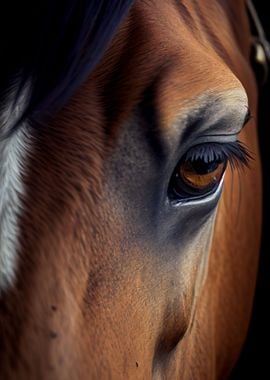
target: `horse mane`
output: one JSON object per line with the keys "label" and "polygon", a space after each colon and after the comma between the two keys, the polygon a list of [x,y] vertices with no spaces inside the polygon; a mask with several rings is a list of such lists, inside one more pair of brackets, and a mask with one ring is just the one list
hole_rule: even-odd
{"label": "horse mane", "polygon": [[0,31],[1,53],[0,92],[0,105],[6,104],[9,93],[14,94],[12,101],[13,108],[25,89],[30,87],[26,104],[16,125],[27,119],[34,122],[42,122],[59,110],[93,70],[103,55],[110,42],[117,27],[127,12],[133,0],[83,0],[79,1],[69,0],[42,0],[34,2],[15,0],[4,0],[0,6]]}

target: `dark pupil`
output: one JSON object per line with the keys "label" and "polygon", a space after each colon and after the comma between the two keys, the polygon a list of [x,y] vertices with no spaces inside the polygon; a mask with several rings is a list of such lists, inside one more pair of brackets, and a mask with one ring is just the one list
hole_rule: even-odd
{"label": "dark pupil", "polygon": [[191,163],[193,168],[197,175],[205,175],[210,173],[217,169],[220,164],[220,162],[216,161],[214,161],[207,163],[204,161],[200,159],[197,160],[192,162]]}

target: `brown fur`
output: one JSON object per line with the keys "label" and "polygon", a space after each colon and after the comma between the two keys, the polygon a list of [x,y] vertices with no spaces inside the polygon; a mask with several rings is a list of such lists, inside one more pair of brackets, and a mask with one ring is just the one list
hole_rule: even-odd
{"label": "brown fur", "polygon": [[[237,358],[247,331],[255,283],[259,247],[261,214],[260,209],[261,199],[260,170],[256,132],[256,88],[249,64],[250,35],[244,1],[179,1],[166,0],[144,1],[137,0],[99,66],[68,104],[48,126],[38,128],[34,136],[30,165],[24,179],[27,186],[27,197],[24,202],[24,214],[21,221],[21,241],[20,262],[16,286],[3,296],[0,312],[1,334],[0,379],[10,379],[71,379],[217,379],[226,378]],[[247,92],[253,120],[240,135],[255,156],[249,171],[226,175],[224,191],[219,205],[208,266],[206,280],[201,283],[196,306],[193,311],[193,287],[198,271],[198,263],[189,258],[175,279],[188,277],[185,298],[178,298],[178,288],[168,282],[168,276],[162,265],[145,252],[139,252],[139,245],[129,243],[129,232],[121,209],[112,205],[108,193],[105,164],[111,157],[119,132],[141,98],[144,90],[156,77],[160,77],[156,103],[162,127],[167,133],[186,105],[208,90],[218,94],[240,86],[240,80]]]}

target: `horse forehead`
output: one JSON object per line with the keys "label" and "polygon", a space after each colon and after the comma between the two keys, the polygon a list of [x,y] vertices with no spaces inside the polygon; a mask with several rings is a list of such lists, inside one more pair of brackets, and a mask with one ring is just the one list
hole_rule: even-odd
{"label": "horse forehead", "polygon": [[[231,103],[234,97],[239,100],[242,104],[247,103],[245,91],[242,84],[250,74],[249,70],[242,66],[247,66],[235,36],[234,19],[231,15],[230,2],[215,1],[207,4],[203,1],[184,1],[157,0],[153,1],[136,1],[127,19],[121,26],[100,66],[100,71],[104,73],[102,79],[111,72],[113,77],[117,72],[117,84],[114,88],[114,92],[118,92],[118,97],[121,101],[121,105],[117,105],[114,109],[126,108],[125,118],[141,97],[142,92],[153,83],[157,84],[156,89],[156,104],[160,117],[165,124],[170,125],[179,112],[191,106],[205,97],[202,95],[211,93],[213,96],[223,94],[224,103]],[[239,12],[239,25],[245,24],[245,13]]]}
{"label": "horse forehead", "polygon": [[[195,1],[190,1],[157,0],[153,1],[137,1],[131,11],[128,20],[130,26],[137,30],[141,38],[134,43],[146,46],[150,43],[149,50],[144,52],[154,60],[156,55],[172,53],[193,53],[197,51],[208,51],[208,55],[216,53],[226,60],[231,58],[227,54],[235,48],[236,38],[236,30],[240,31],[242,26],[247,22],[245,8],[242,4],[237,15],[235,13],[235,7],[242,1],[237,1],[232,4],[232,1],[220,1],[206,2],[201,0]],[[241,41],[241,45],[245,45],[245,41]],[[154,49],[155,45],[158,49]]]}
{"label": "horse forehead", "polygon": [[[244,0],[226,0],[228,1],[219,0],[208,2],[201,0],[196,1],[190,0],[137,0],[131,10],[129,16],[136,25],[143,25],[144,31],[152,29],[158,37],[160,32],[164,38],[164,30],[170,38],[180,37],[184,39],[186,35],[188,39],[193,36],[196,41],[200,43],[208,42],[212,45],[218,45],[223,38],[233,37],[227,33],[232,26],[235,32],[239,27],[239,22],[247,22],[246,17],[246,9]],[[177,32],[185,32],[179,36]],[[144,35],[143,41],[147,35]],[[155,37],[152,33],[151,37]]]}

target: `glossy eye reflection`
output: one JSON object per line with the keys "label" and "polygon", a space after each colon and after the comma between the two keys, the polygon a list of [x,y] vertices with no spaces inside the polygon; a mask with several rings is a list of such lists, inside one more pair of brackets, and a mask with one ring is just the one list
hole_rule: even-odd
{"label": "glossy eye reflection", "polygon": [[228,163],[229,161],[233,170],[238,165],[248,166],[251,156],[247,149],[238,141],[235,142],[219,143],[207,143],[198,145],[191,148],[178,163],[171,178],[168,190],[168,195],[171,200],[177,200],[186,201],[206,196],[216,191],[222,179]]}

